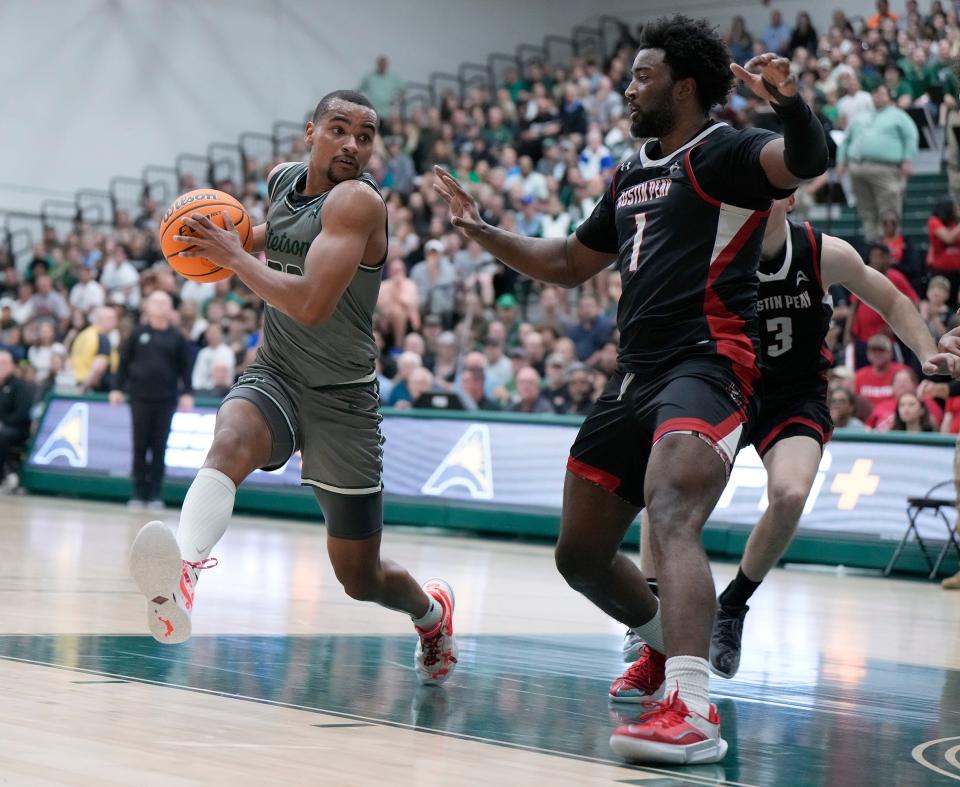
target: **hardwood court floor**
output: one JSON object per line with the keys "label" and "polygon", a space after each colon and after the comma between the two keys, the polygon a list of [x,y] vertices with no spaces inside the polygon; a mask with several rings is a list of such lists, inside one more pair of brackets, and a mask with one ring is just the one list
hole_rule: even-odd
{"label": "hardwood court floor", "polygon": [[[687,768],[631,767],[617,762],[606,742],[620,715],[604,693],[619,671],[620,630],[559,580],[548,547],[388,528],[384,550],[421,578],[442,575],[456,587],[461,656],[458,671],[444,689],[419,687],[412,672],[413,631],[403,616],[345,598],[324,555],[322,526],[238,517],[216,553],[222,565],[201,575],[192,640],[183,646],[163,647],[144,634],[142,603],[126,573],[126,551],[144,517],[112,505],[27,497],[0,499],[0,785],[531,785],[860,785],[949,785],[960,781],[960,596],[928,583],[808,571],[776,571],[760,589],[747,621],[743,664],[736,680],[712,682],[730,751],[722,765]],[[715,565],[717,584],[729,580],[735,565]]]}

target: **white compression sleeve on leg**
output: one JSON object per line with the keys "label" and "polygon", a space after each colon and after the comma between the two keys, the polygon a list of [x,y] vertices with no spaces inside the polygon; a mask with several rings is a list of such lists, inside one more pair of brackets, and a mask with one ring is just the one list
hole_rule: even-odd
{"label": "white compression sleeve on leg", "polygon": [[237,488],[229,477],[215,469],[201,468],[191,485],[183,502],[177,536],[177,540],[183,559],[190,562],[198,562],[207,558],[215,545],[225,533],[232,513]]}

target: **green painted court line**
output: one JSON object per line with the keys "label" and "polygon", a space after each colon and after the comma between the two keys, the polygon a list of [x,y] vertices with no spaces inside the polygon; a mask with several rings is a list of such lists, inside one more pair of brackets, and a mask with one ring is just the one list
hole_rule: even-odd
{"label": "green painted court line", "polygon": [[671,785],[688,783],[708,787],[762,787],[757,785],[733,781],[719,781],[711,778],[679,777],[668,771],[650,767],[633,765],[616,760],[582,755],[465,734],[432,729],[390,720],[372,718],[333,710],[314,708],[307,706],[196,687],[116,674],[4,655],[0,655],[0,659],[69,671],[119,678],[129,682],[140,683],[274,706],[351,719],[374,725],[386,726],[468,741],[490,744],[496,746],[592,763],[608,765],[671,779]]}
{"label": "green painted court line", "polygon": [[[907,783],[920,787],[955,784],[960,762],[960,670],[913,666],[876,658],[849,664],[841,653],[789,651],[790,659],[748,661],[735,681],[714,683],[714,695],[730,750],[722,765],[697,767],[627,766],[614,758],[607,741],[613,728],[642,714],[645,709],[608,703],[605,683],[621,671],[617,636],[545,635],[461,637],[460,668],[444,688],[422,688],[411,669],[412,637],[399,635],[201,636],[172,649],[143,636],[71,635],[0,635],[0,657],[97,675],[324,714],[328,724],[375,724],[627,769],[615,774],[626,783],[649,775],[654,783],[787,785],[791,787]],[[909,756],[920,745],[923,757]]]}

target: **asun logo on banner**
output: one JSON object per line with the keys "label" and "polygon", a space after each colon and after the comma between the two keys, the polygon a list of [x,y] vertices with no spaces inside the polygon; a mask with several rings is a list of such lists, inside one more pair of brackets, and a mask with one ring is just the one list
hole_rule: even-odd
{"label": "asun logo on banner", "polygon": [[[731,505],[738,490],[745,489],[764,489],[758,505],[759,511],[765,511],[768,506],[767,485],[767,473],[759,456],[753,447],[749,446],[740,452],[727,484],[715,508],[721,510],[727,508]],[[809,514],[815,506],[833,462],[833,457],[830,449],[825,449],[809,495],[804,508],[804,514]]]}
{"label": "asun logo on banner", "polygon": [[63,457],[72,468],[86,468],[88,460],[89,405],[84,402],[77,402],[69,408],[64,416],[34,455],[32,461],[41,465],[48,465]]}
{"label": "asun logo on banner", "polygon": [[473,499],[492,500],[494,495],[493,472],[489,426],[482,424],[471,424],[421,488],[421,494],[440,497],[449,489],[456,487],[463,487]]}

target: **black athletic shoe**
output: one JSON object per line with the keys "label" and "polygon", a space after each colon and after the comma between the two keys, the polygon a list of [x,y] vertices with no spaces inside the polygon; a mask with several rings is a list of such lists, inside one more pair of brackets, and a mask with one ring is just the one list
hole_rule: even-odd
{"label": "black athletic shoe", "polygon": [[749,609],[746,605],[737,610],[729,610],[720,605],[715,617],[711,640],[709,658],[711,670],[720,677],[731,678],[738,672],[741,652],[741,644],[744,618]]}

